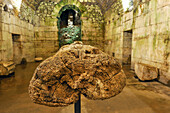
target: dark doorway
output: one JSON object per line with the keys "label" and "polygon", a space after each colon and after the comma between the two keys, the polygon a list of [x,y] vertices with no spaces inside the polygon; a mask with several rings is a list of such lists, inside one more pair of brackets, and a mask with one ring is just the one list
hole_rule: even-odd
{"label": "dark doorway", "polygon": [[59,40],[59,45],[60,47],[64,45],[73,43],[75,41],[81,41],[81,21],[80,16],[81,18],[81,13],[79,9],[76,6],[72,5],[67,5],[62,8],[61,9],[59,13],[58,20],[59,38],[58,36]]}
{"label": "dark doorway", "polygon": [[124,31],[123,38],[123,64],[126,65],[131,65],[131,60],[132,46],[132,32],[133,34],[132,30],[127,30],[129,31]]}
{"label": "dark doorway", "polygon": [[68,20],[70,19],[74,26],[75,24],[75,11],[71,9],[69,9],[65,11],[61,14],[60,18],[61,18],[60,24],[60,28],[67,27],[68,25]]}
{"label": "dark doorway", "polygon": [[22,59],[22,50],[21,39],[19,34],[12,34],[13,48],[13,57],[14,63],[19,64],[20,64],[20,63]]}

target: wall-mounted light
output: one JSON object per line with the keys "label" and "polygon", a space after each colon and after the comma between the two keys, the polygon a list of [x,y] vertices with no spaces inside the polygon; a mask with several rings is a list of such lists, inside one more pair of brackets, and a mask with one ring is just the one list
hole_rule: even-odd
{"label": "wall-mounted light", "polygon": [[10,4],[8,4],[8,7],[11,11],[13,8],[14,7]]}
{"label": "wall-mounted light", "polygon": [[8,9],[9,15],[10,18],[10,13],[12,15],[13,6],[11,4],[7,4],[9,11]]}

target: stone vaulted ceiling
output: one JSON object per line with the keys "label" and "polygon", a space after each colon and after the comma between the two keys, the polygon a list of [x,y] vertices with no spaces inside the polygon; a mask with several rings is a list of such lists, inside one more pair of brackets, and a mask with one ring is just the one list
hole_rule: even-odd
{"label": "stone vaulted ceiling", "polygon": [[111,8],[112,5],[116,2],[118,1],[116,0],[94,0],[96,1],[98,5],[101,9],[103,13],[107,11],[110,7]]}
{"label": "stone vaulted ceiling", "polygon": [[[109,8],[111,8],[112,5],[118,1],[119,0],[78,0],[83,3],[89,3],[87,4],[93,3],[94,5],[94,3],[98,5],[102,11],[102,13],[106,12]],[[42,1],[43,2],[58,2],[62,0],[22,0],[25,2],[34,9],[36,10]]]}

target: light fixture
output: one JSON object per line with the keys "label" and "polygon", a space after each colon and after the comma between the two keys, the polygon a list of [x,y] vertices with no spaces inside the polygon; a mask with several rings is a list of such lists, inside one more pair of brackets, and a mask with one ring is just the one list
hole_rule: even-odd
{"label": "light fixture", "polygon": [[11,11],[13,8],[14,7],[10,4],[8,4],[8,7]]}

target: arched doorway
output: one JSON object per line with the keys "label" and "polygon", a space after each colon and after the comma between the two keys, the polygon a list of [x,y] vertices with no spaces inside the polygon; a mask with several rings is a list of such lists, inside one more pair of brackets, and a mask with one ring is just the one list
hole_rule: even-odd
{"label": "arched doorway", "polygon": [[59,32],[58,30],[59,36],[59,45],[60,47],[67,44],[73,43],[75,41],[81,41],[81,21],[80,16],[81,18],[81,13],[80,11],[76,6],[72,5],[67,5],[63,7],[62,7],[60,11],[59,10],[58,21],[58,28]]}

